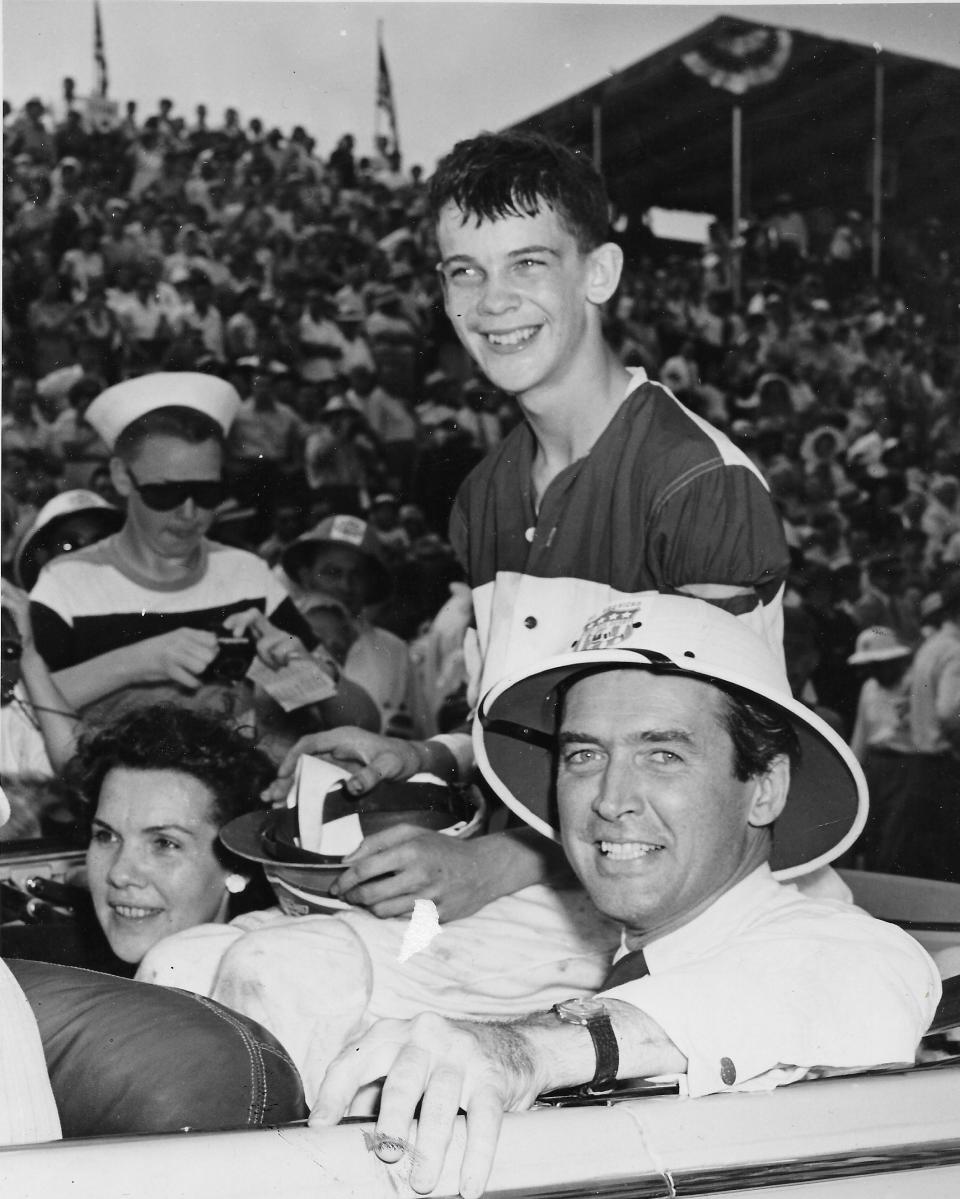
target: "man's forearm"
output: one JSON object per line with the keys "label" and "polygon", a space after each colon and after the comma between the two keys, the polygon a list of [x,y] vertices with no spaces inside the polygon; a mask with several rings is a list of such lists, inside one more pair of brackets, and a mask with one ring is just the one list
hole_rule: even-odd
{"label": "man's forearm", "polygon": [[473,843],[481,862],[477,871],[483,903],[514,893],[527,886],[553,881],[560,877],[572,877],[562,849],[531,829],[524,829],[491,833],[476,839]]}
{"label": "man's forearm", "polygon": [[52,675],[53,680],[71,707],[78,710],[135,681],[136,677],[130,646],[110,651],[73,667],[69,667]]}

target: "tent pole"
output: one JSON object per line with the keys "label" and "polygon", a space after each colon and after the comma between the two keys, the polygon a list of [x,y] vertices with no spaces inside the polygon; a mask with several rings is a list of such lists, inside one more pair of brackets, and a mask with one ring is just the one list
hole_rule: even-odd
{"label": "tent pole", "polygon": [[880,273],[881,235],[883,190],[883,130],[884,108],[884,74],[880,45],[874,45],[877,52],[875,64],[874,127],[872,185],[871,273],[874,279],[879,279]]}
{"label": "tent pole", "polygon": [[742,159],[742,106],[736,102],[732,109],[732,182],[731,281],[734,304],[740,306],[742,285],[741,272],[742,259],[741,248]]}
{"label": "tent pole", "polygon": [[592,151],[593,165],[598,172],[602,172],[602,104],[596,101],[592,107]]}

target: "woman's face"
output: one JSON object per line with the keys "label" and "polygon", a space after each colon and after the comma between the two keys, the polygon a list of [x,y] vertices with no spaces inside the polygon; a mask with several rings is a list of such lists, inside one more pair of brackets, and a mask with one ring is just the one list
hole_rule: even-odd
{"label": "woman's face", "polygon": [[139,770],[117,767],[108,772],[101,786],[87,854],[88,880],[96,914],[114,953],[123,961],[137,963],[158,940],[198,924],[226,921],[228,900],[225,881],[229,872],[217,859],[214,851],[218,830],[213,821],[213,796],[209,788],[193,776],[173,770]]}

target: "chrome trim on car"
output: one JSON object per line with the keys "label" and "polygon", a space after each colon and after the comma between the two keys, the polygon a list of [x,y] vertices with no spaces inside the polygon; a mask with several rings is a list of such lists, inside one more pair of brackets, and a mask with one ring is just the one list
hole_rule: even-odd
{"label": "chrome trim on car", "polygon": [[914,1171],[960,1165],[960,1138],[921,1145],[907,1144],[777,1161],[749,1163],[714,1169],[668,1171],[662,1175],[645,1175],[637,1178],[610,1180],[581,1179],[571,1183],[537,1190],[526,1187],[521,1190],[509,1188],[486,1191],[484,1199],[655,1199],[682,1199],[805,1183],[820,1182],[853,1177]]}
{"label": "chrome trim on car", "polygon": [[835,1179],[960,1165],[960,1138],[943,1141],[935,1141],[924,1145],[904,1144],[873,1149],[863,1149],[778,1162],[747,1164],[731,1168],[670,1172],[676,1197],[705,1195]]}

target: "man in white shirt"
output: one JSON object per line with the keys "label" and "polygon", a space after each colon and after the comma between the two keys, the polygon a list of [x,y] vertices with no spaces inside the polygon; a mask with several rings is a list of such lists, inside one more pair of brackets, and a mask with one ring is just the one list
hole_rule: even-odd
{"label": "man in white shirt", "polygon": [[586,1083],[602,1089],[617,1078],[680,1074],[691,1097],[738,1089],[768,1089],[822,1072],[911,1061],[941,994],[936,968],[923,949],[905,933],[843,902],[810,897],[784,882],[830,860],[858,835],[866,814],[866,781],[848,748],[818,717],[793,698],[781,665],[765,643],[739,620],[698,599],[648,593],[625,600],[589,621],[573,651],[547,659],[493,686],[481,703],[474,729],[478,763],[492,789],[528,824],[562,844],[570,863],[598,908],[623,926],[621,948],[597,998],[559,1003],[550,1010],[500,1024],[451,1020],[432,1014],[379,1022],[332,1063],[313,1109],[313,1124],[336,1123],[362,1086],[386,1075],[377,1128],[385,1159],[396,1160],[422,1100],[410,1186],[424,1193],[436,1183],[458,1109],[468,1116],[460,1189],[464,1199],[482,1194],[494,1155],[502,1111],[527,1109],[543,1091]]}

